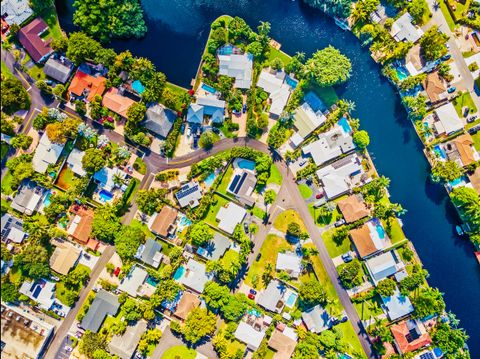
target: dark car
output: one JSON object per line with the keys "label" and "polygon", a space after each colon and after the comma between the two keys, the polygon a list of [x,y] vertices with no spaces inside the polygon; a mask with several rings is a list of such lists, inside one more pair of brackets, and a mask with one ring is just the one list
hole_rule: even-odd
{"label": "dark car", "polygon": [[217,127],[213,127],[212,130],[214,133],[219,134],[220,132],[220,131]]}
{"label": "dark car", "polygon": [[469,118],[467,120],[468,123],[473,123],[477,118],[476,114],[475,116],[472,116]]}
{"label": "dark car", "polygon": [[256,295],[257,293],[257,291],[256,290],[252,288],[253,289],[250,289],[249,293],[253,295]]}
{"label": "dark car", "polygon": [[448,54],[441,57],[442,62],[443,61],[446,61],[450,59],[452,57],[450,56],[452,55]]}
{"label": "dark car", "polygon": [[244,229],[245,233],[247,233],[248,235],[249,231],[249,227],[248,223],[244,223]]}
{"label": "dark car", "polygon": [[247,104],[244,104],[242,108],[242,112],[245,113],[247,109]]}
{"label": "dark car", "polygon": [[259,253],[258,254],[256,258],[257,263],[260,259],[262,255],[263,254]]}
{"label": "dark car", "polygon": [[347,263],[351,262],[353,259],[351,255],[349,254],[351,253],[346,253],[341,256],[341,257],[344,262]]}

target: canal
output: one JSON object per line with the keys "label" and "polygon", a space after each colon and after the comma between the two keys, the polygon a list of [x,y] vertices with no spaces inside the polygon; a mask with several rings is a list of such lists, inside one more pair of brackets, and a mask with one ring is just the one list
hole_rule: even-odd
{"label": "canal", "polygon": [[[392,200],[401,203],[408,211],[403,218],[405,234],[414,244],[425,266],[430,274],[429,282],[445,293],[447,308],[456,314],[471,338],[469,344],[473,358],[480,358],[480,268],[474,257],[472,245],[455,235],[455,226],[458,222],[458,217],[443,188],[428,182],[429,166],[422,152],[422,146],[406,116],[405,112],[393,87],[381,76],[379,66],[370,58],[368,50],[361,48],[356,38],[352,35],[339,29],[332,20],[304,5],[301,1],[279,0],[142,0],[147,19],[148,33],[144,40],[114,41],[111,45],[118,51],[129,49],[134,55],[149,57],[171,82],[187,87],[195,74],[208,33],[210,24],[218,15],[226,14],[243,17],[253,28],[260,21],[268,21],[272,24],[271,35],[282,44],[282,49],[288,53],[303,52],[308,56],[316,50],[331,44],[339,49],[351,59],[353,67],[353,75],[346,85],[336,88],[340,97],[352,100],[356,103],[355,117],[360,118],[362,127],[369,132],[372,142],[369,148],[379,172],[392,179],[390,189]],[[73,31],[71,0],[59,0],[68,2],[58,4],[61,26],[68,31]]]}

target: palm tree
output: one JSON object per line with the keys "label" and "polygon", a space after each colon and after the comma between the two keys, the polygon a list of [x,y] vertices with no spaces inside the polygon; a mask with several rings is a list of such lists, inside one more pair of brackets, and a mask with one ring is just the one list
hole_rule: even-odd
{"label": "palm tree", "polygon": [[120,186],[124,184],[124,181],[122,177],[117,174],[114,174],[113,180],[114,184],[120,187]]}

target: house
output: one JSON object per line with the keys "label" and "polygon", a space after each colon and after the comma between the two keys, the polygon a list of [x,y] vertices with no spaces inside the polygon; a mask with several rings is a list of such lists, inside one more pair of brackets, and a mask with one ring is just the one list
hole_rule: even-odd
{"label": "house", "polygon": [[382,301],[383,303],[383,307],[390,321],[393,321],[404,317],[408,315],[414,311],[414,308],[409,298],[405,296],[401,295],[400,290],[396,289],[393,295],[389,297],[385,297],[381,296]]}
{"label": "house", "polygon": [[101,326],[107,315],[115,316],[121,304],[118,301],[118,297],[108,292],[101,288],[97,293],[95,298],[91,304],[87,312],[80,323],[80,327],[85,330],[89,330],[92,332],[97,333]]}
{"label": "house", "polygon": [[241,320],[234,334],[235,338],[241,342],[245,343],[248,349],[252,351],[256,351],[260,346],[262,341],[266,334],[266,329],[263,324],[262,318],[247,318],[247,321]]}
{"label": "house", "polygon": [[186,291],[184,291],[182,296],[176,307],[174,314],[174,316],[184,321],[192,310],[200,306],[201,302],[199,298],[196,294]]}
{"label": "house", "polygon": [[81,250],[75,246],[68,242],[63,240],[58,239],[53,243],[56,247],[50,259],[49,263],[52,270],[62,275],[67,275],[72,268],[76,265],[79,259],[81,254]]}
{"label": "house", "polygon": [[440,135],[444,134],[449,135],[457,131],[463,130],[464,124],[458,115],[454,106],[450,101],[434,110],[436,120],[434,123],[434,127],[437,134]]}
{"label": "house", "polygon": [[45,64],[43,68],[43,72],[49,77],[63,84],[67,82],[71,75],[73,70],[73,66],[70,61],[69,61],[63,57],[58,58],[60,59],[55,59],[52,57],[50,57]]}
{"label": "house", "polygon": [[365,217],[370,215],[370,211],[367,207],[360,194],[355,195],[351,195],[337,202],[337,205],[344,218],[347,223],[352,223],[357,221]]}
{"label": "house", "polygon": [[142,295],[142,287],[146,280],[148,276],[147,271],[139,266],[134,265],[130,271],[121,281],[118,287],[119,290],[128,293],[130,296],[135,297],[138,295]]}
{"label": "house", "polygon": [[199,205],[199,201],[202,197],[202,192],[200,187],[198,183],[191,181],[183,186],[180,190],[175,193],[176,198],[179,203],[180,207],[184,208],[184,207],[188,206],[193,209]]}
{"label": "house", "polygon": [[405,66],[411,76],[415,76],[420,74],[424,72],[425,62],[421,54],[421,48],[420,44],[416,44],[409,50],[405,58]]}
{"label": "house", "polygon": [[208,94],[204,96],[198,96],[196,100],[196,104],[203,107],[203,115],[210,116],[212,122],[217,123],[222,123],[224,118],[225,106],[225,101],[219,100],[215,95]]}
{"label": "house", "polygon": [[38,17],[31,22],[20,30],[18,34],[18,40],[29,54],[33,61],[37,62],[41,62],[45,60],[53,51],[50,45],[51,40],[45,41],[41,36],[44,32],[48,30],[48,26],[42,18]]}
{"label": "house", "polygon": [[480,167],[477,167],[473,173],[468,173],[467,175],[470,182],[470,184],[477,192],[480,196]]}
{"label": "house", "polygon": [[333,199],[348,192],[357,186],[367,181],[363,178],[364,171],[360,159],[355,153],[346,157],[340,159],[316,171],[316,173],[321,183],[327,199]]}
{"label": "house", "polygon": [[253,67],[253,55],[247,53],[243,54],[239,54],[237,49],[228,44],[219,49],[218,53],[219,67],[219,75],[223,75],[235,78],[234,87],[241,89],[248,89],[251,87]]}
{"label": "house", "polygon": [[55,291],[56,283],[49,281],[45,279],[40,279],[36,280],[28,281],[27,280],[23,282],[19,290],[20,293],[25,295],[32,300],[38,303],[39,307],[45,310],[50,310],[50,309],[55,301]]}
{"label": "house", "polygon": [[122,359],[131,359],[138,345],[138,343],[142,336],[147,330],[147,322],[143,319],[138,321],[133,324],[129,324],[126,329],[124,333],[120,335],[114,335],[111,339],[108,345],[108,349],[111,354],[116,356]]}
{"label": "house", "polygon": [[150,230],[154,233],[160,236],[165,238],[174,233],[176,229],[176,222],[178,214],[178,210],[166,205],[162,207],[160,212],[155,214],[151,216],[147,224]]}
{"label": "house", "polygon": [[[278,359],[290,359],[294,351],[297,344],[296,335],[292,329],[287,327],[282,331],[277,328],[274,330],[268,342],[268,346],[276,352],[273,358]],[[288,332],[287,329],[291,329]],[[289,334],[292,333],[293,335]]]}
{"label": "house", "polygon": [[412,24],[413,20],[411,15],[407,12],[393,22],[390,33],[391,35],[397,42],[402,41],[416,43],[423,35],[423,31],[419,28]]}
{"label": "house", "polygon": [[146,128],[152,133],[162,139],[166,139],[172,128],[174,123],[177,118],[177,114],[173,111],[159,104],[154,104],[153,106],[149,106],[145,114],[145,118],[142,124]]}
{"label": "house", "polygon": [[330,130],[324,133],[320,134],[318,140],[307,145],[302,148],[303,155],[310,155],[317,166],[319,166],[341,155],[349,152],[355,149],[352,137],[350,133],[345,132],[341,126],[337,125]]}
{"label": "house", "polygon": [[330,329],[333,325],[333,319],[323,307],[319,305],[317,305],[312,308],[302,313],[302,319],[304,323],[308,330],[314,333],[319,333],[325,330]]}
{"label": "house", "polygon": [[104,106],[113,112],[119,115],[124,118],[126,118],[128,109],[137,102],[128,97],[124,96],[120,93],[119,89],[115,88],[110,88],[103,97],[102,101],[102,105]]}
{"label": "house", "polygon": [[206,268],[205,264],[197,261],[192,258],[188,260],[187,264],[182,266],[178,268],[173,277],[180,283],[189,288],[197,293],[202,293],[204,289],[206,282],[210,280],[210,276],[206,272]]}
{"label": "house", "polygon": [[266,289],[259,293],[257,299],[257,304],[269,311],[274,312],[280,313],[285,305],[283,298],[287,290],[286,286],[278,280],[271,280]]}
{"label": "house", "polygon": [[144,263],[155,268],[158,268],[163,259],[163,254],[161,253],[162,245],[158,242],[151,238],[148,238],[145,243],[140,245],[137,250],[135,257],[142,261]]}
{"label": "house", "polygon": [[[95,173],[93,177],[94,180],[97,184],[100,189],[111,193],[115,188],[119,187],[124,190],[127,188],[123,182],[127,177],[127,173],[126,173],[117,167],[112,168],[108,167],[104,167],[104,168]],[[118,183],[122,181],[122,184]]]}
{"label": "house", "polygon": [[8,244],[10,242],[16,243],[18,244],[22,243],[24,239],[28,236],[23,229],[23,221],[13,216],[8,213],[4,213],[1,217],[1,241]]}
{"label": "house", "polygon": [[273,72],[263,69],[260,74],[257,84],[257,86],[265,90],[269,95],[270,106],[269,113],[275,117],[279,117],[283,111],[287,103],[290,96],[291,91],[291,87],[285,82],[287,76],[284,71],[273,71]]}
{"label": "house", "polygon": [[404,355],[404,354],[412,352],[424,347],[428,346],[432,344],[432,340],[425,327],[422,322],[417,319],[409,319],[393,325],[390,328],[390,329],[395,340],[395,344],[400,354]]}
{"label": "house", "polygon": [[85,205],[74,204],[70,207],[69,212],[74,216],[67,225],[66,230],[70,237],[82,244],[86,244],[89,242],[90,236],[92,230],[94,214],[93,210]]}
{"label": "house", "polygon": [[42,203],[42,201],[49,191],[43,187],[39,186],[34,182],[27,179],[21,182],[21,184],[16,194],[11,203],[11,208],[19,212],[27,215],[31,215],[38,210]]}
{"label": "house", "polygon": [[300,141],[295,147],[305,138],[312,132],[326,121],[326,117],[324,113],[327,109],[321,99],[314,93],[310,91],[304,97],[304,103],[299,107],[295,110],[294,121],[294,126],[297,130],[296,135],[298,135]]}
{"label": "house", "polygon": [[380,221],[376,218],[373,218],[359,227],[349,231],[350,237],[361,259],[362,258],[366,258],[379,252],[388,247],[391,243]]}
{"label": "house", "polygon": [[236,226],[242,222],[245,217],[247,213],[246,209],[230,201],[225,207],[221,207],[218,212],[216,216],[216,220],[219,221],[218,226],[220,229],[229,234],[233,234]]}
{"label": "house", "polygon": [[444,150],[447,158],[450,161],[456,162],[460,167],[466,166],[480,160],[480,156],[479,152],[475,148],[473,139],[470,134],[464,133],[443,145]]}
{"label": "house", "polygon": [[47,132],[44,132],[35,151],[32,161],[33,169],[40,173],[45,173],[49,165],[53,165],[56,164],[63,150],[64,145],[58,144],[51,142],[47,135]]}
{"label": "house", "polygon": [[233,195],[242,203],[248,206],[253,206],[255,202],[252,196],[254,190],[257,183],[257,179],[254,171],[246,168],[235,167],[231,180],[227,188],[227,192]]}
{"label": "house", "polygon": [[68,89],[71,96],[76,97],[80,97],[84,98],[89,102],[97,95],[101,96],[104,92],[106,87],[106,83],[107,79],[102,76],[93,76],[79,69],[76,73],[72,80]]}
{"label": "house", "polygon": [[388,277],[394,275],[399,271],[400,271],[406,267],[395,251],[389,251],[370,258],[365,261],[365,264],[369,272],[371,277],[375,284]]}
{"label": "house", "polygon": [[370,18],[372,22],[377,23],[383,23],[388,17],[385,6],[381,4],[378,4],[375,10],[370,14]]}
{"label": "house", "polygon": [[302,262],[302,257],[292,252],[287,252],[283,253],[278,253],[276,263],[276,271],[284,271],[289,274],[293,278],[298,278],[302,271],[302,267],[301,260]]}
{"label": "house", "polygon": [[191,124],[197,124],[201,125],[203,123],[204,115],[204,107],[195,103],[193,103],[189,105],[189,106],[187,114],[187,122]]}
{"label": "house", "polygon": [[82,160],[85,154],[85,152],[80,150],[76,148],[73,148],[73,149],[70,153],[66,161],[66,163],[69,169],[75,174],[81,177],[87,176],[87,172],[83,168]]}
{"label": "house", "polygon": [[214,261],[220,259],[231,245],[231,241],[223,235],[217,232],[215,232],[212,240],[208,241],[207,243],[197,249],[197,254],[208,260]]}
{"label": "house", "polygon": [[15,306],[4,306],[2,303],[1,318],[1,356],[5,359],[24,358],[39,359],[45,357],[45,352],[52,338],[55,326],[32,313],[25,311],[23,308]]}
{"label": "house", "polygon": [[34,13],[29,4],[29,0],[2,0],[1,5],[1,15],[3,20],[10,26],[14,24],[20,25],[33,15]]}
{"label": "house", "polygon": [[423,81],[422,84],[432,105],[439,103],[448,99],[448,95],[446,91],[446,88],[443,81],[438,72],[439,71],[435,71],[428,74]]}

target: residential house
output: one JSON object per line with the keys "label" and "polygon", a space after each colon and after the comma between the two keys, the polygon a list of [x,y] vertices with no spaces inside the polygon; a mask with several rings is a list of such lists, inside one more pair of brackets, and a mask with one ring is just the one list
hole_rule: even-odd
{"label": "residential house", "polygon": [[302,151],[304,155],[310,155],[317,166],[319,166],[323,164],[355,149],[352,137],[350,133],[345,132],[341,126],[337,125],[332,129],[319,135],[319,139],[303,147]]}
{"label": "residential house", "polygon": [[124,118],[127,118],[127,111],[132,105],[137,102],[128,97],[124,96],[120,93],[119,89],[115,88],[110,88],[103,97],[102,101],[102,105],[104,106],[113,112],[119,115]]}
{"label": "residential house", "polygon": [[55,165],[60,157],[64,147],[64,145],[51,142],[47,135],[47,132],[44,132],[39,142],[32,160],[33,169],[40,173],[45,173],[47,170],[49,165]]}
{"label": "residential house", "polygon": [[101,288],[97,293],[95,298],[91,304],[87,312],[80,323],[80,327],[84,329],[92,332],[97,333],[101,326],[107,315],[115,316],[121,304],[118,301],[118,297],[108,292]]}
{"label": "residential house", "polygon": [[263,69],[260,74],[258,79],[257,86],[265,90],[269,95],[270,106],[269,113],[274,117],[279,117],[282,113],[288,101],[291,92],[291,88],[285,81],[287,77],[286,73],[283,71],[278,71]]}
{"label": "residential house", "polygon": [[312,308],[302,313],[302,319],[304,323],[308,330],[314,333],[319,333],[325,330],[330,329],[333,325],[333,319],[323,307],[319,305],[317,305]]}
{"label": "residential house", "polygon": [[71,97],[85,98],[89,102],[97,95],[101,96],[104,92],[106,87],[106,83],[107,79],[102,76],[93,76],[79,69],[76,73],[72,80],[68,89]]}
{"label": "residential house", "polygon": [[242,203],[250,207],[254,205],[255,201],[252,197],[253,192],[257,183],[257,179],[254,170],[246,168],[235,167],[231,180],[227,188],[227,192],[233,195]]}
{"label": "residential house", "polygon": [[199,184],[195,182],[191,181],[183,186],[180,190],[175,193],[176,198],[182,208],[189,206],[190,208],[194,208],[199,205],[199,201],[202,197],[202,192]]}
{"label": "residential house", "polygon": [[355,153],[346,157],[340,159],[316,171],[316,173],[321,183],[327,199],[333,199],[350,191],[355,187],[367,182],[365,178],[363,169],[360,158]]}
{"label": "residential house", "polygon": [[25,280],[19,290],[20,293],[25,295],[32,300],[38,303],[39,307],[45,310],[50,310],[50,309],[55,301],[55,289],[56,285],[55,282],[52,282],[45,279],[40,279],[31,281]]}
{"label": "residential house", "polygon": [[370,211],[367,207],[361,195],[356,193],[355,195],[351,195],[337,202],[337,205],[343,217],[347,223],[352,223],[357,221],[365,217],[370,215]]}
{"label": "residential house", "polygon": [[216,220],[219,221],[218,228],[229,234],[233,234],[235,227],[243,221],[247,213],[246,209],[230,201],[225,207],[221,207],[218,212],[216,216]]}
{"label": "residential house", "polygon": [[249,315],[240,322],[234,334],[235,338],[241,342],[246,344],[248,349],[252,351],[256,351],[260,346],[262,341],[266,334],[266,329],[263,323],[262,318],[258,318],[255,316],[251,316]]}
{"label": "residential house", "polygon": [[405,66],[411,76],[415,76],[420,74],[424,72],[425,62],[421,53],[421,48],[420,44],[416,44],[409,50],[405,58]]}
{"label": "residential house", "polygon": [[238,49],[232,47],[232,45],[226,45],[218,50],[219,70],[219,75],[223,75],[235,78],[234,87],[241,89],[248,89],[251,87],[253,68],[253,55],[247,53],[243,54],[239,53]]}
{"label": "residential house", "polygon": [[144,263],[155,268],[158,268],[163,259],[163,254],[161,253],[162,245],[158,242],[152,238],[148,238],[145,243],[140,245],[137,250],[135,257],[140,260]]}
{"label": "residential house", "polygon": [[1,15],[3,20],[10,26],[14,24],[20,25],[24,22],[34,14],[33,10],[31,8],[28,0],[2,0],[1,5]]}
{"label": "residential house", "polygon": [[297,336],[294,331],[294,330],[288,327],[282,330],[277,328],[281,326],[286,326],[282,323],[279,323],[276,328],[273,332],[268,342],[268,347],[275,351],[273,358],[278,359],[290,359],[294,351],[297,344]]}
{"label": "residential house", "polygon": [[176,227],[176,223],[178,212],[175,208],[166,205],[164,205],[159,213],[154,213],[149,219],[147,224],[150,230],[155,234],[165,238],[175,233]]}
{"label": "residential house", "polygon": [[169,109],[162,105],[158,104],[154,104],[153,106],[149,106],[145,114],[145,119],[142,124],[152,133],[162,139],[166,139],[172,128],[174,123],[177,118],[177,113]]}
{"label": "residential house", "polygon": [[50,57],[45,64],[43,68],[43,72],[49,77],[63,84],[67,82],[71,75],[73,71],[73,64],[62,56],[57,59]]}
{"label": "residential house", "polygon": [[416,43],[423,35],[423,31],[419,28],[412,24],[413,20],[411,15],[407,12],[393,22],[390,32],[391,35],[397,42],[402,41]]}
{"label": "residential house", "polygon": [[97,191],[99,195],[99,200],[103,202],[107,202],[111,201],[114,197],[113,193],[115,189],[119,188],[123,192],[126,190],[127,186],[124,182],[128,179],[127,173],[117,167],[112,168],[108,167],[104,167],[104,168],[94,174],[93,178],[97,185]]}
{"label": "residential house", "polygon": [[34,182],[27,179],[21,182],[21,184],[16,194],[11,203],[11,208],[21,213],[28,215],[32,215],[35,211],[39,210],[43,200],[49,191],[43,187],[39,186]]}
{"label": "residential house", "polygon": [[199,262],[191,258],[186,264],[178,268],[173,277],[180,283],[197,293],[202,293],[204,289],[205,284],[210,280],[211,276],[207,275],[206,271],[206,267],[204,263]]}
{"label": "residential house", "polygon": [[69,211],[73,216],[67,225],[66,230],[69,236],[73,239],[77,241],[82,244],[88,244],[93,225],[94,211],[86,205],[73,204],[69,209]]}
{"label": "residential house", "polygon": [[23,227],[23,221],[13,216],[8,213],[4,213],[1,217],[1,241],[8,244],[10,242],[16,243],[18,244],[22,243],[24,239],[28,236],[26,232],[24,232]]}
{"label": "residential house", "polygon": [[130,296],[135,297],[138,295],[144,295],[142,287],[146,280],[148,276],[147,271],[140,266],[134,265],[130,271],[121,281],[118,287],[119,290],[128,293]]}
{"label": "residential house", "polygon": [[412,352],[432,344],[432,340],[425,327],[422,322],[417,319],[409,319],[393,325],[390,328],[391,331],[395,340],[395,345],[400,354],[404,355],[404,354]]}
{"label": "residential house", "polygon": [[361,259],[362,258],[366,258],[382,251],[392,244],[380,221],[376,218],[375,218],[365,223],[361,226],[353,229],[349,231],[350,237]]}
{"label": "residential house", "polygon": [[76,148],[73,148],[73,149],[70,153],[66,161],[66,163],[69,169],[75,174],[81,177],[83,177],[87,175],[87,173],[83,167],[82,160],[85,154],[85,152],[80,150]]}
{"label": "residential house", "polygon": [[390,321],[394,321],[398,319],[402,318],[408,315],[414,311],[414,308],[410,300],[407,296],[403,296],[397,288],[393,295],[389,297],[385,297],[381,296],[383,304],[383,308],[387,315]]}
{"label": "residential house", "polygon": [[449,135],[455,132],[463,130],[464,124],[458,115],[454,106],[450,101],[434,110],[435,116],[434,129],[438,135]]}
{"label": "residential house", "polygon": [[41,36],[44,32],[48,30],[48,26],[42,18],[38,17],[31,22],[20,30],[18,34],[18,40],[29,54],[33,61],[37,62],[41,62],[45,60],[53,51],[50,45],[51,40],[45,41]]}
{"label": "residential house", "polygon": [[442,145],[446,155],[446,158],[450,161],[456,162],[460,167],[466,166],[480,160],[480,156],[479,152],[475,148],[473,139],[470,134],[466,133],[461,135]]}
{"label": "residential house", "polygon": [[278,253],[276,263],[276,271],[285,271],[290,277],[294,278],[298,278],[302,271],[302,257],[293,252],[286,252],[284,253]]}
{"label": "residential house", "polygon": [[14,306],[4,306],[2,303],[1,318],[1,356],[5,359],[24,358],[39,359],[44,357],[46,349],[52,338],[55,326],[32,313],[26,311],[20,307]]}
{"label": "residential house", "polygon": [[287,290],[286,286],[278,280],[271,280],[266,289],[260,292],[257,297],[257,304],[269,311],[274,312],[280,313],[283,309],[285,305],[283,298]]}
{"label": "residential house", "polygon": [[401,260],[396,251],[392,250],[370,258],[365,261],[365,264],[369,272],[371,277],[375,284],[386,278],[391,276],[404,269],[405,267],[404,263]]}
{"label": "residential house", "polygon": [[292,145],[296,147],[312,132],[326,121],[326,117],[324,113],[327,111],[327,108],[321,99],[314,93],[311,91],[305,95],[303,104],[295,110],[294,121],[294,126],[297,131],[291,138]]}
{"label": "residential house", "polygon": [[197,254],[208,260],[214,261],[220,259],[230,247],[232,243],[227,237],[217,232],[215,232],[212,240],[209,241],[202,246],[197,249]]}
{"label": "residential house", "polygon": [[473,173],[468,173],[467,175],[471,185],[473,189],[475,189],[480,196],[480,167],[477,167]]}
{"label": "residential house", "polygon": [[193,103],[189,105],[189,106],[187,114],[187,122],[191,124],[196,124],[201,125],[203,124],[204,116],[204,107],[198,104],[194,103]]}
{"label": "residential house", "polygon": [[49,261],[51,269],[56,272],[62,275],[67,275],[72,268],[76,265],[80,257],[82,251],[77,247],[70,243],[64,240],[57,239],[52,243],[55,245],[55,249]]}
{"label": "residential house", "polygon": [[383,24],[388,17],[385,6],[381,4],[378,4],[375,10],[370,14],[370,18],[372,22],[377,23],[381,23]]}
{"label": "residential house", "polygon": [[[225,101],[219,99],[213,95],[208,94],[204,96],[198,96],[196,99],[196,104],[203,107],[203,115],[209,116],[212,122],[217,123],[222,123],[224,118],[225,108]],[[187,119],[188,122],[188,116]]]}
{"label": "residential house", "polygon": [[426,92],[431,104],[434,105],[447,100],[448,99],[448,95],[446,91],[446,88],[443,81],[438,72],[439,71],[435,71],[428,74],[423,81],[422,84]]}
{"label": "residential house", "polygon": [[182,295],[180,300],[177,305],[174,314],[174,316],[178,318],[183,321],[187,318],[188,314],[194,309],[200,306],[201,302],[199,298],[196,294],[186,291]]}
{"label": "residential house", "polygon": [[124,333],[120,335],[114,335],[111,339],[108,345],[108,350],[111,354],[116,356],[121,359],[131,359],[138,345],[138,343],[142,336],[147,330],[147,322],[143,319],[138,321],[133,324],[129,324],[126,329]]}

